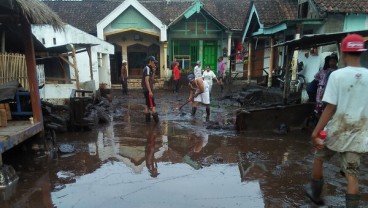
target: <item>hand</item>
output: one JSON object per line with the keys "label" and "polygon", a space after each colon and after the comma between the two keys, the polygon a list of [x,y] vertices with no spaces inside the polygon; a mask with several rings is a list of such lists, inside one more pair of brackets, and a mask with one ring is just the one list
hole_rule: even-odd
{"label": "hand", "polygon": [[315,149],[320,150],[324,148],[325,146],[325,144],[321,144],[319,143],[319,139],[318,134],[313,132],[312,136],[312,140],[313,146]]}
{"label": "hand", "polygon": [[190,96],[187,101],[190,102],[194,101],[193,100],[193,97]]}
{"label": "hand", "polygon": [[153,98],[151,97],[153,97],[153,93],[151,92],[149,92],[149,97]]}

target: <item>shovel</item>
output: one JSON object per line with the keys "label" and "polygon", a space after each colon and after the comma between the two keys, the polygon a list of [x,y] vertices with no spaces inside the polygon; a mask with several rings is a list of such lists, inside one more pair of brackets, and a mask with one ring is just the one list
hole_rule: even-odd
{"label": "shovel", "polygon": [[192,100],[187,100],[185,103],[180,106],[181,107],[175,108],[180,111],[181,111],[182,108]]}

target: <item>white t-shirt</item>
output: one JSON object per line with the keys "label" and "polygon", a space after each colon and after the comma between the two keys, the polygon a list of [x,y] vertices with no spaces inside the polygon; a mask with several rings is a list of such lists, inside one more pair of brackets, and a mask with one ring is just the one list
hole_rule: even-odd
{"label": "white t-shirt", "polygon": [[195,78],[203,77],[202,76],[202,70],[201,66],[196,65],[194,69],[194,74]]}
{"label": "white t-shirt", "polygon": [[363,152],[368,152],[368,95],[367,91],[368,87],[368,69],[361,67],[346,67],[332,72],[329,78],[325,92],[323,97],[323,101],[338,106],[333,117],[329,122],[326,127],[328,134],[327,147],[338,152],[344,152],[349,151],[362,153]]}
{"label": "white t-shirt", "polygon": [[210,70],[210,71],[205,70],[203,73],[202,77],[204,78],[204,82],[205,80],[209,85],[213,85],[213,79],[217,77],[216,76],[214,72]]}

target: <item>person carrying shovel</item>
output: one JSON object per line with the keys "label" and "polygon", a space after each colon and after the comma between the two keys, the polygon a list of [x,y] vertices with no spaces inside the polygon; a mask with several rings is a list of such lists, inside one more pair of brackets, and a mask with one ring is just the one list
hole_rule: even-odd
{"label": "person carrying shovel", "polygon": [[191,113],[194,117],[200,102],[206,106],[206,121],[209,121],[210,117],[210,98],[209,87],[208,83],[204,81],[202,77],[197,78],[192,74],[191,74],[187,76],[187,78],[189,82],[190,94],[188,100],[188,102],[192,102],[192,111]]}

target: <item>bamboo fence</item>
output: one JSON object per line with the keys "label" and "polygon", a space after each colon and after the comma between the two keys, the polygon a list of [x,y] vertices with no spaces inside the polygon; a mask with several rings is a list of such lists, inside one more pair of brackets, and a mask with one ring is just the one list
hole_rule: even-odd
{"label": "bamboo fence", "polygon": [[29,85],[28,81],[26,63],[24,54],[12,53],[0,53],[0,85],[8,82],[13,80],[17,80],[22,85],[24,89],[29,90]]}

